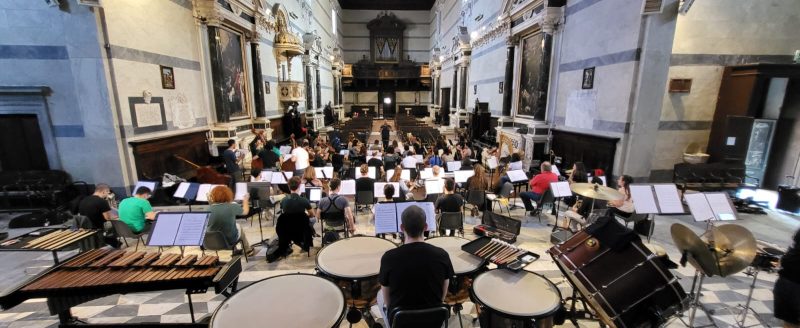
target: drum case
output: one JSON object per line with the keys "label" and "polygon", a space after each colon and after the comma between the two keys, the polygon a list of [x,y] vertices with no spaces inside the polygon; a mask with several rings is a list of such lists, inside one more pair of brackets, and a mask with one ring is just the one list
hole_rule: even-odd
{"label": "drum case", "polygon": [[[505,264],[500,264],[483,257],[483,259],[495,264],[500,268],[506,269],[515,272],[519,271],[526,266],[540,258],[541,255],[528,251],[521,255],[517,256],[515,260]],[[460,249],[475,256],[478,251],[492,240],[494,238],[486,237],[481,237],[463,245]],[[521,261],[524,256],[529,256],[534,257],[532,261],[527,262]]]}
{"label": "drum case", "polygon": [[516,242],[517,237],[520,233],[521,227],[521,221],[499,214],[487,211],[482,224],[474,226],[473,231],[476,235],[481,236],[494,237],[509,243],[513,243]]}

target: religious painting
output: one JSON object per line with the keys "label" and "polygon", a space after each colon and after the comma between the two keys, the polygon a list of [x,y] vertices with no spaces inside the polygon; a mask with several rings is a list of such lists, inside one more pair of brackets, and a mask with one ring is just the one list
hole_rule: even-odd
{"label": "religious painting", "polygon": [[246,74],[244,54],[243,48],[242,35],[224,28],[219,28],[219,47],[221,55],[222,69],[220,78],[215,80],[216,87],[221,88],[222,92],[222,105],[225,112],[229,113],[231,119],[249,117],[246,94]]}
{"label": "religious painting", "polygon": [[517,108],[517,116],[528,117],[540,121],[545,121],[546,108],[545,104],[547,95],[546,76],[545,77],[542,70],[543,52],[543,33],[538,33],[525,38],[521,42],[521,56],[519,82],[519,90]]}
{"label": "religious painting", "polygon": [[582,85],[582,89],[591,89],[593,88],[593,84],[595,69],[595,67],[590,67],[592,68],[587,68],[583,70]]}
{"label": "religious painting", "polygon": [[265,81],[264,84],[264,89],[266,94],[270,94],[271,92],[270,86],[270,82],[269,81]]}
{"label": "religious painting", "polygon": [[174,71],[173,67],[161,66],[160,64],[160,71],[162,87],[164,89],[175,89]]}
{"label": "religious painting", "polygon": [[505,82],[501,81],[500,80],[499,85],[498,93],[503,94],[504,92],[504,83]]}

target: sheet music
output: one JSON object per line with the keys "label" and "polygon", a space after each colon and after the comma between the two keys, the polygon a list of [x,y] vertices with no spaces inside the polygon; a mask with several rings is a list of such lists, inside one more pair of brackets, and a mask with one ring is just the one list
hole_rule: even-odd
{"label": "sheet music", "polygon": [[270,183],[274,185],[279,184],[286,184],[288,183],[287,179],[291,179],[293,176],[294,172],[288,171],[285,171],[281,172],[273,172],[272,176]]}
{"label": "sheet music", "polygon": [[454,174],[454,179],[456,183],[466,183],[468,179],[474,175],[474,171],[472,170],[460,170],[462,171],[457,171],[453,172]]}
{"label": "sheet music", "polygon": [[716,217],[719,220],[725,221],[736,220],[736,213],[732,206],[727,194],[725,193],[705,193],[708,203]]}
{"label": "sheet music", "polygon": [[319,202],[321,198],[322,193],[322,189],[318,187],[314,187],[312,188],[308,188],[308,193],[309,201],[312,202]]}
{"label": "sheet music", "polygon": [[436,231],[436,222],[435,207],[433,202],[398,202],[400,203],[395,203],[397,208],[397,222],[398,230],[402,221],[402,214],[408,207],[413,206],[418,206],[425,212],[426,216],[426,223],[428,227],[427,231]]}
{"label": "sheet music", "polygon": [[444,180],[440,179],[427,179],[426,181],[425,179],[425,184],[426,194],[439,194],[443,193],[444,185]]}
{"label": "sheet music", "polygon": [[[368,171],[367,176],[370,178],[375,179],[376,177],[376,167],[370,166],[369,168],[368,166]],[[363,177],[365,176],[361,173],[360,169],[356,169],[356,179]]]}
{"label": "sheet music", "polygon": [[487,164],[489,168],[489,169],[493,169],[497,168],[498,164],[497,158],[494,156],[491,157],[487,159]]}
{"label": "sheet music", "polygon": [[306,190],[306,185],[301,183],[298,187],[297,192],[299,194],[304,194]]}
{"label": "sheet music", "polygon": [[376,197],[380,197],[384,196],[384,191],[385,185],[390,184],[394,186],[394,193],[392,197],[395,198],[399,198],[400,196],[400,192],[399,183],[397,182],[376,182],[374,185],[374,194]]}
{"label": "sheet music", "polygon": [[175,236],[173,245],[178,246],[198,246],[202,245],[209,213],[200,212],[198,213],[183,213],[177,232]]}
{"label": "sheet music", "polygon": [[701,193],[688,193],[683,195],[689,207],[690,211],[693,216],[695,221],[706,221],[715,218],[715,215],[708,202],[705,195]]}
{"label": "sheet music", "polygon": [[345,149],[343,149],[339,151],[339,155],[344,156],[348,156],[349,154],[349,150]]}
{"label": "sheet music", "polygon": [[259,176],[259,181],[262,182],[271,182],[272,178],[272,176],[274,172],[272,171],[263,170]]}
{"label": "sheet music", "polygon": [[570,188],[569,183],[566,181],[563,181],[559,182],[551,182],[550,184],[554,197],[567,197],[572,196],[572,192]]}
{"label": "sheet music", "polygon": [[424,159],[423,155],[414,155],[413,157],[417,159],[417,162],[423,162],[424,160]]}
{"label": "sheet music", "polygon": [[641,214],[659,214],[659,209],[656,203],[656,200],[653,193],[653,189],[651,185],[630,185],[631,198],[635,209],[636,213]]}
{"label": "sheet music", "polygon": [[551,167],[551,171],[557,175],[557,176],[561,176],[561,174],[558,168],[555,164],[552,164]]}
{"label": "sheet music", "polygon": [[235,186],[236,188],[235,193],[234,200],[238,201],[242,201],[244,199],[244,195],[249,192],[248,191],[247,183],[245,182],[237,182]]}
{"label": "sheet music", "polygon": [[433,178],[433,172],[432,168],[424,168],[424,170],[422,171],[420,171],[420,179],[429,179]]}
{"label": "sheet music", "polygon": [[196,201],[203,202],[208,202],[207,196],[209,192],[214,188],[212,187],[216,187],[218,185],[208,184],[201,184],[198,189],[197,195],[196,197]]}
{"label": "sheet music", "polygon": [[378,203],[374,205],[375,212],[375,216],[374,220],[375,224],[375,233],[394,233],[399,232],[399,217],[396,206],[396,203]]}
{"label": "sheet music", "polygon": [[131,194],[134,195],[136,191],[139,187],[146,187],[150,189],[152,194],[153,193],[154,193],[156,188],[157,182],[153,181],[138,181],[135,186],[134,186]]}
{"label": "sheet music", "polygon": [[324,179],[331,179],[333,176],[333,167],[329,166],[325,166],[327,167],[314,167],[317,178]]}
{"label": "sheet music", "polygon": [[290,154],[292,149],[291,146],[287,145],[285,146],[281,146],[280,145],[279,150],[282,155],[286,155]]}
{"label": "sheet music", "polygon": [[511,182],[516,182],[525,181],[527,180],[527,176],[524,171],[520,170],[514,170],[506,172],[509,178],[510,178]]}
{"label": "sheet music", "polygon": [[182,213],[158,213],[155,225],[152,229],[151,235],[148,240],[148,246],[172,246],[181,223]]}
{"label": "sheet music", "polygon": [[341,182],[340,191],[339,195],[356,195],[355,180],[342,180]]}
{"label": "sheet music", "polygon": [[607,178],[605,176],[601,176],[598,178],[602,181],[602,185],[604,186],[608,186],[607,182]]}
{"label": "sheet music", "polygon": [[192,183],[188,182],[181,182],[173,195],[174,198],[187,198],[187,193],[192,185]]}
{"label": "sheet music", "polygon": [[678,192],[677,187],[673,184],[654,184],[653,186],[660,210],[661,214],[683,214],[685,211]]}
{"label": "sheet music", "polygon": [[452,172],[460,170],[461,166],[461,162],[459,161],[449,161],[451,162],[447,162],[447,171]]}
{"label": "sheet music", "polygon": [[523,169],[523,165],[522,161],[516,161],[518,162],[513,162],[509,163],[509,170],[521,170]]}

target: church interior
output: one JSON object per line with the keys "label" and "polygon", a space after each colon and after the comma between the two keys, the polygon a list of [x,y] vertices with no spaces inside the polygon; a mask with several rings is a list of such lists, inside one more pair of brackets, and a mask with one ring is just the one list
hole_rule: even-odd
{"label": "church interior", "polygon": [[0,5],[0,270],[0,327],[496,327],[800,327],[800,33],[800,2],[793,0],[1,0]]}

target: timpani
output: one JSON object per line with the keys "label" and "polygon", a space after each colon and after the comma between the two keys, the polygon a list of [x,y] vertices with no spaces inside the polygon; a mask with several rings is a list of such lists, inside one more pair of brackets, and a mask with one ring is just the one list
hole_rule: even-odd
{"label": "timpani", "polygon": [[341,289],[331,281],[315,275],[298,273],[276,276],[258,281],[240,290],[221,303],[212,316],[209,327],[261,328],[266,326],[275,327],[338,327],[345,315],[346,308],[344,295]]}
{"label": "timpani", "polygon": [[381,258],[386,251],[397,248],[397,245],[390,241],[381,238],[364,236],[359,236],[340,240],[326,246],[319,251],[316,258],[316,267],[320,275],[329,278],[338,284],[344,291],[346,299],[355,307],[363,309],[371,305],[380,289],[378,280]]}
{"label": "timpani", "polygon": [[448,293],[445,298],[445,303],[451,305],[462,304],[469,300],[469,290],[476,275],[485,269],[487,261],[462,250],[461,246],[471,241],[465,238],[450,236],[444,237],[436,237],[425,240],[429,244],[443,249],[447,252],[453,267],[455,275],[450,278],[450,285],[448,289]]}
{"label": "timpani", "polygon": [[480,274],[474,279],[470,292],[473,301],[479,309],[480,328],[503,327],[547,328],[553,326],[553,317],[562,308],[562,300],[560,292],[555,285],[543,276],[527,271],[514,272],[503,269],[493,269]]}

